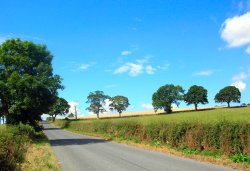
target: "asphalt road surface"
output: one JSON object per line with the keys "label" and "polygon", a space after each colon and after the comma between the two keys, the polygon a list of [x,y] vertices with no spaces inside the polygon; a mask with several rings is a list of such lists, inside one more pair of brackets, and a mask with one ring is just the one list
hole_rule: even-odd
{"label": "asphalt road surface", "polygon": [[47,122],[43,122],[44,131],[50,142],[57,158],[59,160],[63,170],[68,171],[84,171],[82,170],[91,171],[152,171],[213,171],[229,171],[234,169],[227,168],[220,166],[199,162],[194,160],[177,157],[153,151],[146,150],[126,145],[113,142],[98,138],[88,136],[84,136],[68,132],[61,129],[56,128],[52,125]]}

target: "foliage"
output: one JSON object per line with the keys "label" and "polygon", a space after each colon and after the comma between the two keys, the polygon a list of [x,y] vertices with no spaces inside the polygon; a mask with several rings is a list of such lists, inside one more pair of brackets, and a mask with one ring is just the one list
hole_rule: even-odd
{"label": "foliage", "polygon": [[69,109],[70,107],[67,101],[63,98],[57,97],[56,101],[50,109],[49,114],[53,119],[54,121],[56,117],[58,115],[64,115],[69,112]]}
{"label": "foliage", "polygon": [[107,95],[105,95],[103,91],[98,91],[98,90],[94,92],[90,92],[88,96],[87,97],[87,102],[85,103],[90,103],[90,106],[86,109],[89,110],[91,112],[95,113],[97,115],[97,119],[99,119],[99,113],[100,113],[102,109],[103,111],[103,106],[101,105],[105,104],[105,100],[111,98]]}
{"label": "foliage", "polygon": [[152,104],[156,112],[159,109],[165,109],[163,110],[167,113],[171,113],[172,111],[171,106],[174,102],[178,107],[179,105],[179,101],[183,99],[183,97],[184,91],[182,87],[178,85],[176,86],[175,86],[171,84],[167,84],[163,86],[162,86],[153,94],[152,99],[153,103]]}
{"label": "foliage", "polygon": [[110,105],[110,107],[111,107],[118,111],[119,113],[119,117],[121,117],[121,113],[126,110],[126,108],[130,105],[129,102],[128,98],[123,96],[116,96],[111,98],[112,102]]}
{"label": "foliage", "polygon": [[195,110],[197,110],[197,107],[199,103],[204,104],[208,103],[207,95],[207,91],[204,87],[195,85],[194,85],[190,87],[188,91],[184,96],[184,101],[188,104],[186,105],[194,104],[195,106]]}
{"label": "foliage", "polygon": [[227,106],[230,107],[230,103],[233,102],[235,102],[240,103],[241,93],[238,88],[237,88],[234,86],[229,86],[225,87],[219,91],[220,92],[216,94],[214,99],[216,103],[221,103],[225,102],[229,105]]}
{"label": "foliage", "polygon": [[0,170],[16,170],[20,169],[19,166],[20,163],[24,162],[26,150],[27,150],[30,140],[41,136],[41,134],[36,132],[35,132],[34,128],[28,125],[27,125],[20,124],[16,126],[11,126],[9,125],[4,128],[0,128]]}
{"label": "foliage", "polygon": [[41,120],[41,115],[48,112],[50,107],[54,102],[57,95],[57,90],[63,88],[61,85],[61,78],[57,75],[53,75],[52,70],[52,56],[48,49],[43,45],[35,44],[29,41],[22,41],[19,39],[10,39],[0,45],[0,97],[2,105],[0,109],[0,115],[6,116],[6,122],[9,124],[27,123],[35,127],[39,125],[37,121]]}
{"label": "foliage", "polygon": [[240,154],[236,154],[231,157],[231,158],[235,163],[246,162],[250,164],[250,155],[239,153]]}

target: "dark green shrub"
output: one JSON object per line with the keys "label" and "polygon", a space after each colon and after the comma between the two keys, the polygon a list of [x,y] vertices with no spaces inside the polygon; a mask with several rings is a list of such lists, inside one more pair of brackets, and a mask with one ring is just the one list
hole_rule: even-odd
{"label": "dark green shrub", "polygon": [[5,127],[0,129],[0,171],[4,170],[8,170],[10,171],[15,170],[19,170],[20,163],[24,162],[26,152],[29,144],[32,139],[35,139],[45,135],[41,132],[35,132],[34,128],[32,126],[21,124],[15,126],[11,126],[9,125]]}

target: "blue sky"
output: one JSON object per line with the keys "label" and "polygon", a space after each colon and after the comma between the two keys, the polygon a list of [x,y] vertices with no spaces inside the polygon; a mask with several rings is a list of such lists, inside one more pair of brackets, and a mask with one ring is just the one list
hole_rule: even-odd
{"label": "blue sky", "polygon": [[[109,0],[70,1],[62,0],[12,1],[2,0],[1,4],[0,23],[0,43],[9,38],[18,37],[25,40],[29,40],[47,45],[54,57],[53,64],[55,74],[59,74],[63,79],[64,90],[58,93],[69,102],[79,104],[78,108],[82,115],[88,115],[86,101],[86,97],[90,91],[101,90],[110,96],[123,95],[128,97],[131,104],[129,111],[138,111],[150,109],[152,94],[161,86],[167,84],[181,85],[187,91],[191,85],[202,85],[208,90],[209,106],[215,105],[213,97],[221,88],[235,83],[242,91],[242,102],[250,103],[250,1],[246,0],[239,1],[233,0],[204,0],[200,1],[190,0]],[[181,102],[181,107],[185,107],[185,103]]]}

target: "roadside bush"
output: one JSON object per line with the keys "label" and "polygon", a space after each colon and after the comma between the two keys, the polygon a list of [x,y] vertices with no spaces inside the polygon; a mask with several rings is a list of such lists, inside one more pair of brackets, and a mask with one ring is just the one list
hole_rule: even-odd
{"label": "roadside bush", "polygon": [[32,127],[28,125],[20,124],[21,125],[11,126],[7,125],[6,127],[0,129],[0,171],[8,170],[12,171],[13,170],[20,170],[19,165],[24,161],[27,148],[31,140],[43,135],[40,133],[36,133],[33,127]]}

